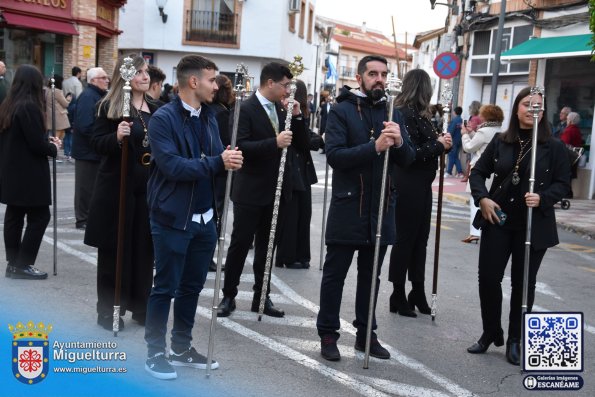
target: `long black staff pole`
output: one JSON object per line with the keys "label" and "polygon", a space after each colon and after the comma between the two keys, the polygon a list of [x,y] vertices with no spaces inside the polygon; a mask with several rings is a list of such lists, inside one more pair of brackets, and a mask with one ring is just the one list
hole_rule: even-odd
{"label": "long black staff pole", "polygon": [[[116,267],[114,306],[113,317],[113,333],[116,338],[119,331],[119,326],[121,291],[122,273],[125,233],[126,205],[126,191],[128,167],[128,137],[124,136],[121,143],[121,158],[120,181],[119,204],[117,238]],[[125,82],[123,89],[124,93],[123,110],[123,117],[125,122],[130,122],[130,118],[131,88],[130,83],[136,72],[132,58],[126,56],[120,69],[120,76]]]}
{"label": "long black staff pole", "polygon": [[[214,346],[214,337],[216,327],[222,266],[224,248],[231,187],[233,170],[228,170],[227,173],[223,208],[218,241],[218,248],[216,272],[211,318],[207,359],[206,377],[210,376]],[[235,92],[235,103],[234,108],[232,132],[230,144],[230,148],[234,150],[236,146],[238,126],[240,112],[241,102],[246,90],[245,79],[248,78],[248,70],[243,64],[237,65],[234,82]]]}
{"label": "long black staff pole", "polygon": [[[440,154],[439,183],[437,207],[435,239],[434,258],[433,281],[432,287],[431,310],[431,316],[433,322],[435,320],[437,309],[437,291],[438,281],[439,259],[441,228],[442,207],[444,184],[445,158],[445,154],[444,152]],[[442,92],[441,97],[444,113],[442,129],[442,135],[445,135],[448,131],[448,127],[450,112],[450,102],[452,99],[452,91],[448,83],[446,83]]]}

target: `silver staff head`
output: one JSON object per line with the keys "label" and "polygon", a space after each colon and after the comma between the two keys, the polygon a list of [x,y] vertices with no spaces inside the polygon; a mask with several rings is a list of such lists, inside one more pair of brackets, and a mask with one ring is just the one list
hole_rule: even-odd
{"label": "silver staff head", "polygon": [[389,73],[386,84],[385,93],[388,97],[396,97],[402,90],[402,86],[403,84],[401,80],[393,73]]}
{"label": "silver staff head", "polygon": [[250,78],[247,67],[243,64],[238,64],[236,68],[234,79],[234,89],[236,93],[236,96],[240,96],[244,94],[247,90],[247,85]]}
{"label": "silver staff head", "polygon": [[[538,115],[541,112],[545,110],[545,90],[543,87],[535,86],[530,88],[530,94],[529,92],[530,102],[530,110],[534,115]],[[533,101],[537,95],[541,96],[541,103]]]}
{"label": "silver staff head", "polygon": [[123,88],[124,92],[123,117],[130,117],[130,97],[131,89],[130,82],[134,77],[136,73],[136,69],[133,64],[133,59],[129,57],[125,57],[119,70],[121,78],[126,82]]}
{"label": "silver staff head", "polygon": [[452,90],[449,83],[445,83],[441,94],[441,104],[442,104],[444,108],[449,108],[449,106],[452,100],[453,96]]}

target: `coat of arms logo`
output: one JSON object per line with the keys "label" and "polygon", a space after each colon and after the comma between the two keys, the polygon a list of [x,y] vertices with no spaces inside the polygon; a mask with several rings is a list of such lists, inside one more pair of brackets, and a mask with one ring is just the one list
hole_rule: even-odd
{"label": "coat of arms logo", "polygon": [[49,368],[49,342],[48,335],[53,329],[51,324],[46,325],[40,321],[37,325],[32,321],[30,321],[25,325],[19,322],[14,326],[9,324],[9,330],[13,334],[12,347],[12,367],[13,373],[16,379],[25,384],[35,384],[40,382],[46,378]]}

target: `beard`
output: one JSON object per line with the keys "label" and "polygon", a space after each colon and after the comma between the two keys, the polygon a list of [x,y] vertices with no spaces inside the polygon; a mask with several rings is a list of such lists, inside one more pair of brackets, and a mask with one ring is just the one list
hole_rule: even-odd
{"label": "beard", "polygon": [[366,95],[368,97],[374,101],[377,101],[381,99],[385,96],[385,92],[383,88],[380,88],[377,84],[377,86],[370,89],[365,88],[364,92]]}

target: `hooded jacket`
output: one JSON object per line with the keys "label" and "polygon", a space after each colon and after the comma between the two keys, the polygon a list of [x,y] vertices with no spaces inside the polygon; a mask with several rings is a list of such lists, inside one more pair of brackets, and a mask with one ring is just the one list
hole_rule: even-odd
{"label": "hooded jacket", "polygon": [[[386,101],[382,100],[374,102],[359,91],[345,86],[337,98],[337,105],[332,107],[328,117],[325,138],[327,161],[333,169],[331,204],[329,210],[325,239],[327,244],[364,245],[371,245],[375,243],[383,169],[384,155],[376,152],[375,141],[384,129],[383,123],[388,117]],[[393,244],[396,237],[395,218],[396,188],[394,184],[394,165],[407,166],[415,159],[415,153],[399,111],[395,109],[392,120],[399,124],[403,141],[401,146],[389,148],[390,156],[386,179],[385,206],[383,218],[381,245]]]}

